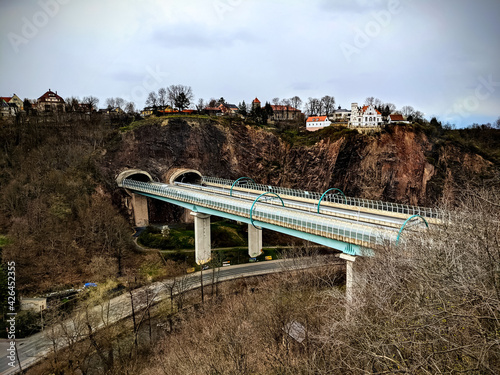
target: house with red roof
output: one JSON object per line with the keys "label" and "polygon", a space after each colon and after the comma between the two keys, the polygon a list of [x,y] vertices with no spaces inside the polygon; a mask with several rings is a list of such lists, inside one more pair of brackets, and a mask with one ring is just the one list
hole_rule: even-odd
{"label": "house with red roof", "polygon": [[302,112],[299,110],[291,106],[287,105],[271,105],[272,111],[273,109],[273,114],[271,120],[277,121],[281,121],[294,120],[298,118]]}
{"label": "house with red roof", "polygon": [[306,130],[310,131],[314,131],[319,130],[331,125],[332,122],[328,119],[328,116],[311,116],[307,118],[306,123]]}
{"label": "house with red roof", "polygon": [[389,123],[408,123],[410,122],[406,120],[403,115],[399,114],[392,114],[387,117],[388,124]]}
{"label": "house with red roof", "polygon": [[48,91],[38,98],[35,106],[39,111],[44,112],[65,112],[65,103],[64,99],[55,92],[54,92],[49,89]]}
{"label": "house with red roof", "polygon": [[349,127],[356,128],[376,128],[381,127],[383,123],[382,114],[372,105],[360,107],[356,103],[352,103],[351,108],[351,114],[349,122]]}

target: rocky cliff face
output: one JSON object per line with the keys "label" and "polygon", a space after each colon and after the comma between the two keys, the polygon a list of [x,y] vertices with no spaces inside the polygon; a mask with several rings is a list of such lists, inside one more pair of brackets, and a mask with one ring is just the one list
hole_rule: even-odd
{"label": "rocky cliff face", "polygon": [[476,154],[466,152],[451,144],[434,145],[422,132],[415,132],[403,126],[394,127],[391,131],[372,135],[349,135],[336,140],[324,139],[310,146],[293,146],[268,131],[241,124],[222,124],[215,120],[200,120],[168,119],[123,133],[120,146],[106,156],[107,172],[110,178],[120,170],[127,168],[138,168],[146,170],[163,182],[167,170],[176,167],[197,168],[203,175],[234,179],[243,176],[252,177],[256,182],[321,192],[335,186],[350,196],[427,206],[433,206],[442,198],[453,198],[456,190],[461,188],[465,182],[494,174],[493,164]]}

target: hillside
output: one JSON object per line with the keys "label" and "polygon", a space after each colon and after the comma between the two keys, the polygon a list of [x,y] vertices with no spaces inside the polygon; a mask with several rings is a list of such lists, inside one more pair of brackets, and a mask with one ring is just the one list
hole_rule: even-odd
{"label": "hillside", "polygon": [[[166,173],[173,167],[197,168],[204,175],[235,179],[242,176],[251,176],[256,182],[322,192],[331,187],[338,187],[350,196],[429,206],[458,201],[468,186],[493,184],[498,175],[498,149],[493,142],[498,138],[498,130],[485,130],[476,134],[419,126],[414,127],[394,126],[374,135],[363,135],[344,129],[326,129],[312,134],[273,128],[266,129],[237,120],[215,118],[175,117],[144,120],[132,123],[108,124],[98,116],[88,120],[67,118],[59,121],[31,118],[29,122],[0,124],[0,230],[3,262],[15,260],[17,267],[18,290],[31,294],[81,285],[85,281],[136,273],[145,257],[134,252],[130,237],[132,230],[129,218],[122,204],[124,192],[117,188],[114,180],[117,173],[127,167],[148,170],[156,179],[163,181]],[[163,222],[180,221],[182,210],[165,204],[151,210],[152,221]]]}
{"label": "hillside", "polygon": [[475,183],[494,178],[498,172],[498,161],[493,156],[488,160],[488,153],[477,154],[482,144],[474,148],[469,144],[464,144],[462,135],[450,140],[449,134],[431,127],[393,126],[382,132],[374,135],[364,135],[345,129],[330,128],[315,133],[299,134],[289,131],[281,132],[247,125],[239,121],[230,121],[207,119],[171,118],[144,121],[121,133],[120,144],[113,152],[107,152],[105,173],[109,180],[119,170],[129,167],[147,170],[161,181],[169,168],[182,167],[198,169],[203,175],[234,179],[243,176],[248,176],[261,183],[321,192],[331,187],[338,187],[350,196],[427,206],[435,206],[443,198],[454,200],[457,191],[469,183]]}

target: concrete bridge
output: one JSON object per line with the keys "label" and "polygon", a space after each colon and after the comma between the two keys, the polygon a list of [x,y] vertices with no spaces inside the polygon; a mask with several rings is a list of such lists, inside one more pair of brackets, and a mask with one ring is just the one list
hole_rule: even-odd
{"label": "concrete bridge", "polygon": [[204,264],[211,259],[210,216],[214,215],[248,224],[249,257],[259,256],[262,250],[262,227],[303,239],[341,251],[340,257],[347,261],[347,290],[351,289],[354,275],[352,267],[357,256],[371,256],[374,251],[388,243],[398,243],[405,228],[417,229],[440,223],[447,215],[439,210],[386,202],[347,197],[336,187],[321,193],[257,184],[251,178],[243,177],[235,181],[203,176],[198,171],[189,169],[177,169],[170,172],[165,176],[168,183],[154,182],[150,174],[139,170],[126,170],[117,177],[117,183],[120,187],[125,188],[131,197],[134,216],[137,227],[148,225],[148,213],[147,198],[157,199],[189,209],[194,217],[195,233],[195,255],[197,264]]}

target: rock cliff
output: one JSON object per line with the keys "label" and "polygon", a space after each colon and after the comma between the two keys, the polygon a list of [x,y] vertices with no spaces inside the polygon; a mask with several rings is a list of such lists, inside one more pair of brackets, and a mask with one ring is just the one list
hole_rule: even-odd
{"label": "rock cliff", "polygon": [[217,120],[172,118],[157,120],[122,133],[119,146],[106,156],[107,173],[111,176],[124,168],[140,168],[148,171],[162,182],[168,170],[177,167],[193,168],[205,175],[233,179],[243,176],[252,177],[256,182],[321,192],[331,187],[339,188],[351,196],[417,205],[434,206],[443,198],[454,199],[455,192],[460,189],[468,182],[496,174],[494,164],[480,156],[450,143],[435,144],[422,132],[403,126],[396,126],[387,131],[372,135],[347,133],[340,137],[326,137],[311,145],[291,144],[270,131],[236,122],[230,123]]}

